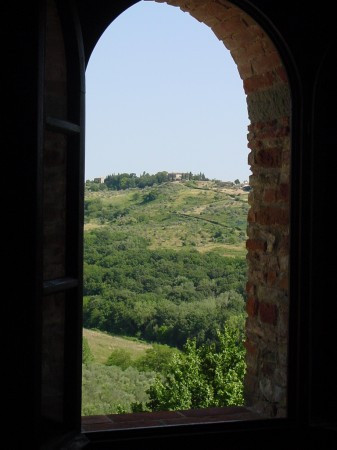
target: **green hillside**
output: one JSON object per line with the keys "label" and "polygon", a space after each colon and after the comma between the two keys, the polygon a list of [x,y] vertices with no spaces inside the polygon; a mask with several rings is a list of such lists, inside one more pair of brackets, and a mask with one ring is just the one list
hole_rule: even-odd
{"label": "green hillside", "polygon": [[248,207],[247,194],[239,189],[225,189],[210,181],[167,182],[156,186],[115,191],[108,190],[96,192],[87,191],[85,203],[84,290],[84,323],[87,328],[96,328],[113,334],[132,336],[155,342],[182,347],[188,338],[194,337],[201,343],[215,339],[216,328],[222,328],[230,316],[243,313],[246,266],[245,258],[246,220]]}
{"label": "green hillside", "polygon": [[[242,333],[245,316],[245,294],[246,272],[245,248],[248,205],[248,194],[238,187],[226,188],[213,181],[190,180],[182,182],[163,182],[146,187],[112,190],[87,182],[85,197],[84,272],[84,294],[83,307],[84,333],[87,354],[92,353],[93,358],[87,357],[83,368],[82,413],[86,415],[136,411],[147,409],[153,410],[225,405],[242,403],[242,379],[244,371]],[[238,393],[225,399],[217,394],[217,380],[206,380],[209,375],[230,368],[220,362],[226,353],[214,356],[223,344],[225,338],[230,354],[234,356],[231,366],[237,375],[237,385],[227,388]],[[204,384],[206,396],[194,398],[195,385]],[[180,381],[172,385],[172,381],[182,370],[186,373],[181,381],[188,384],[183,388]],[[228,326],[233,330],[233,337],[218,334]],[[153,176],[142,177],[141,182],[153,183]],[[221,389],[227,393],[225,372]],[[217,362],[221,365],[207,371],[207,366]],[[181,388],[187,395],[188,401],[178,394]],[[124,177],[114,177],[114,182],[122,182]],[[173,397],[182,400],[171,405]],[[129,182],[134,182],[134,177],[128,177]],[[171,388],[178,390],[171,394]],[[168,371],[171,378],[166,378]]]}
{"label": "green hillside", "polygon": [[232,256],[244,256],[245,252],[246,228],[248,205],[248,193],[236,188],[220,188],[213,182],[169,182],[154,187],[142,189],[130,189],[122,191],[104,191],[94,192],[86,191],[85,206],[85,231],[105,226],[111,229],[125,232],[146,239],[151,249],[161,248],[178,249],[182,247],[192,247],[202,252],[209,251],[216,251],[223,255]]}

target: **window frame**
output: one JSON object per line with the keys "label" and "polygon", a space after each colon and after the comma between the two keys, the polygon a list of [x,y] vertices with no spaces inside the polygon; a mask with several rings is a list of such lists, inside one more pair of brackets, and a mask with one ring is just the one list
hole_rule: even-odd
{"label": "window frame", "polygon": [[[311,180],[305,169],[310,166],[311,158],[303,151],[311,138],[305,136],[302,129],[309,115],[303,108],[303,92],[297,69],[286,43],[267,17],[249,2],[242,0],[232,0],[232,3],[242,9],[261,25],[277,47],[288,73],[292,99],[292,125],[291,148],[298,151],[292,153],[291,167],[290,240],[290,314],[288,346],[289,351],[288,364],[288,416],[283,419],[271,419],[255,421],[226,422],[207,424],[168,426],[153,428],[118,430],[83,434],[94,448],[105,448],[111,444],[121,445],[133,442],[136,446],[141,442],[148,445],[161,443],[204,442],[224,442],[230,446],[244,445],[262,437],[265,444],[269,440],[281,448],[294,434],[299,439],[303,438],[302,429],[308,431],[309,421],[309,388],[307,383],[300,383],[307,375],[308,358],[307,339],[310,330],[308,306],[304,300],[308,294],[309,288],[305,282],[310,273],[310,248],[304,244],[310,241],[310,228],[305,225],[310,222],[310,191],[306,190]],[[107,6],[97,13],[98,19],[94,26],[94,31],[86,34],[84,42],[80,26],[89,27],[83,18],[83,10],[78,13],[72,5],[72,19],[69,20],[69,3],[65,0],[59,3],[66,41],[69,87],[69,93],[76,92],[74,99],[69,105],[70,116],[76,116],[80,122],[84,124],[84,77],[85,65],[94,46],[105,29],[117,15],[138,1],[130,0],[120,1],[118,6]],[[80,170],[68,192],[72,204],[78,204],[70,235],[75,233],[78,239],[77,254],[72,256],[78,262],[77,272],[80,277],[82,266],[82,256],[81,252],[83,213],[84,132],[82,128],[81,139],[73,139],[72,147],[80,148],[79,152],[74,152],[73,171],[77,166]],[[75,346],[68,359],[75,357],[78,365],[80,364],[80,341],[77,335]],[[67,389],[75,389],[78,403],[78,388],[75,377]],[[71,421],[79,430],[79,419],[72,417]],[[71,414],[78,414],[79,409],[78,404]],[[81,308],[78,304],[75,314],[81,314]],[[81,296],[81,288],[77,291],[78,301]]]}

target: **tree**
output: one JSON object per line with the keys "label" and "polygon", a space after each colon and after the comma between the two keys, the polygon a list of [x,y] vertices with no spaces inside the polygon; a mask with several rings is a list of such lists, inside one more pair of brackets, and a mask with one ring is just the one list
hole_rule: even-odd
{"label": "tree", "polygon": [[147,203],[157,199],[158,195],[158,192],[154,191],[150,191],[150,192],[144,195],[143,199],[143,203]]}
{"label": "tree", "polygon": [[147,371],[158,372],[162,374],[166,373],[173,359],[174,355],[178,353],[177,349],[167,346],[168,345],[153,344],[153,346],[146,350],[145,354],[140,357],[136,362],[136,366],[139,370],[143,371]]}
{"label": "tree", "polygon": [[236,185],[240,184],[240,180],[239,179],[235,179],[237,180],[234,180],[234,182]]}
{"label": "tree", "polygon": [[158,376],[148,391],[150,399],[146,406],[153,410],[173,410],[199,408],[217,406],[243,405],[243,379],[246,367],[244,358],[243,333],[238,329],[228,326],[224,332],[217,332],[217,341],[209,345],[203,345],[198,348],[195,340],[187,340],[183,353],[174,355],[165,379]]}
{"label": "tree", "polygon": [[132,359],[130,354],[131,353],[126,350],[121,348],[115,348],[111,353],[106,362],[107,367],[108,366],[117,366],[124,370],[131,366],[132,364]]}

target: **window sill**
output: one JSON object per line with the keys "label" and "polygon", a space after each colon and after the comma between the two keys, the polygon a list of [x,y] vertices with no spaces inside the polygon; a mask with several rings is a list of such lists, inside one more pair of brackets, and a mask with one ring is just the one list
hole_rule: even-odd
{"label": "window sill", "polygon": [[167,411],[124,414],[119,414],[88,416],[82,417],[82,432],[86,433],[117,430],[137,429],[144,428],[175,426],[180,425],[206,424],[224,422],[258,420],[267,419],[265,417],[253,412],[245,407],[224,407],[220,408],[209,408],[180,411]]}

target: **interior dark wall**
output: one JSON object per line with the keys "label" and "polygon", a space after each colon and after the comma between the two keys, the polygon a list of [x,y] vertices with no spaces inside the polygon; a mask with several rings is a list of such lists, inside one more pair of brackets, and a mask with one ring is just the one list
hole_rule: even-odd
{"label": "interior dark wall", "polygon": [[39,82],[41,75],[39,64],[42,49],[39,45],[41,29],[39,25],[41,14],[39,2],[26,2],[20,5],[9,2],[1,7],[2,24],[1,28],[2,52],[2,147],[5,153],[3,163],[4,172],[3,185],[9,192],[3,196],[4,237],[2,245],[5,266],[2,272],[2,279],[6,284],[2,311],[4,330],[4,341],[5,355],[3,362],[6,367],[2,372],[5,377],[4,391],[6,417],[8,421],[4,427],[7,431],[15,427],[13,419],[19,411],[26,411],[28,429],[38,433],[37,422],[31,419],[37,416],[39,406],[40,358],[38,350],[40,335],[40,321],[38,304],[41,269],[41,261],[38,250],[41,246],[38,225],[39,205],[41,201],[41,181],[38,177],[41,145],[40,132],[42,112],[41,98],[42,86]]}
{"label": "interior dark wall", "polygon": [[313,204],[312,216],[313,232],[312,236],[313,240],[311,286],[311,300],[310,321],[312,325],[311,341],[312,349],[310,362],[311,366],[312,399],[311,404],[312,419],[316,422],[327,422],[331,424],[337,420],[336,403],[337,395],[334,365],[336,361],[336,339],[333,331],[336,326],[336,307],[333,299],[335,290],[337,265],[336,260],[337,245],[335,235],[333,213],[336,202],[336,173],[337,161],[335,139],[336,139],[337,121],[336,107],[337,91],[336,87],[337,71],[336,65],[330,63],[336,56],[336,48],[331,46],[325,54],[317,78],[314,107],[312,120],[313,136]]}

